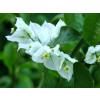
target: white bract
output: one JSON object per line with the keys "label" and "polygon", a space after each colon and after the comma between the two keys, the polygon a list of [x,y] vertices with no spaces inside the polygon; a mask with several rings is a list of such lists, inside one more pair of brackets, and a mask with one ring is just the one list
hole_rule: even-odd
{"label": "white bract", "polygon": [[58,45],[54,48],[50,48],[49,46],[42,46],[39,50],[38,48],[37,52],[35,52],[32,56],[32,60],[39,63],[43,63],[44,64],[46,68],[53,70],[56,70],[57,71],[61,66],[63,62],[64,58],[65,57],[60,56],[60,51],[57,52],[58,53],[59,52],[59,54],[57,54],[54,52],[58,50],[57,49],[59,50]]}
{"label": "white bract", "polygon": [[88,52],[87,50],[86,56],[84,61],[89,64],[92,64],[96,62],[95,47],[91,46],[90,48],[89,46]]}
{"label": "white bract", "polygon": [[94,46],[90,46],[86,54],[85,60],[84,61],[89,64],[94,64],[96,62],[100,62],[100,45],[96,45],[94,48]]}
{"label": "white bract", "polygon": [[96,45],[95,49],[97,61],[98,62],[100,63],[100,45]]}
{"label": "white bract", "polygon": [[42,47],[38,49],[35,53],[32,54],[32,60],[39,63],[43,63],[45,59],[49,59],[51,51],[50,47],[48,46],[42,46]]}
{"label": "white bract", "polygon": [[24,22],[22,18],[17,17],[17,20],[15,25],[17,28],[15,32],[11,35],[10,36],[6,36],[6,37],[9,41],[18,42],[20,47],[19,46],[19,50],[23,46],[30,44],[32,43],[30,42],[34,42],[37,41],[41,43],[43,45],[48,45],[51,41],[52,43],[53,39],[57,38],[59,36],[60,30],[62,26],[65,26],[65,23],[61,20],[60,19],[56,26],[50,23],[47,23],[46,20],[43,24],[43,25],[40,26],[39,24],[30,22],[30,24],[28,25]]}
{"label": "white bract", "polygon": [[38,39],[43,45],[47,45],[48,44],[52,41],[59,36],[60,30],[62,26],[65,26],[65,24],[62,20],[58,20],[60,21],[56,24],[56,26],[50,23],[48,23],[45,21],[41,26],[38,24],[30,22],[30,25],[29,25],[35,34],[38,38]]}
{"label": "white bract", "polygon": [[73,71],[73,67],[74,63],[78,62],[76,59],[72,58],[67,54],[65,54],[59,50],[59,45],[55,45],[57,46],[53,48],[51,48],[48,46],[43,46],[35,53],[34,53],[32,57],[33,61],[40,63],[43,63],[46,68],[57,71],[61,76],[69,81],[70,81],[71,77],[72,79]]}
{"label": "white bract", "polygon": [[[17,42],[18,44],[18,51],[21,48],[25,50],[25,52],[31,56],[33,61],[39,63],[43,63],[46,68],[57,71],[61,76],[69,81],[71,78],[73,74],[73,64],[78,61],[77,60],[70,57],[69,55],[65,54],[59,50],[60,46],[61,45],[57,45],[53,48],[50,48],[49,45],[50,41],[51,42],[59,36],[61,27],[66,25],[65,24],[62,20],[59,20],[57,24],[55,25],[52,24],[45,21],[40,27],[40,25],[36,23],[30,22],[30,24],[28,25],[21,19],[23,18],[17,18],[16,24],[15,25],[17,28],[15,33],[13,28],[11,33],[13,33],[14,34],[5,37],[10,41]],[[97,48],[96,51],[98,48],[97,46]]]}
{"label": "white bract", "polygon": [[51,49],[51,51],[49,55],[50,55],[48,59],[45,59],[44,64],[46,68],[53,70],[59,71],[59,70],[61,67],[64,60],[64,56],[62,56],[60,50],[59,49],[59,45],[56,45],[55,47]]}
{"label": "white bract", "polygon": [[58,72],[61,76],[69,81],[71,80],[73,73],[73,69],[74,63],[78,62],[76,59],[72,58],[67,54],[63,54],[65,53],[61,54],[64,56],[65,60],[63,62],[61,67]]}
{"label": "white bract", "polygon": [[11,35],[10,36],[6,36],[6,38],[10,41],[21,43],[27,44],[28,43],[33,42],[31,41],[35,39],[35,35],[31,28],[20,18],[17,18],[16,24],[15,25],[17,28],[15,32]]}

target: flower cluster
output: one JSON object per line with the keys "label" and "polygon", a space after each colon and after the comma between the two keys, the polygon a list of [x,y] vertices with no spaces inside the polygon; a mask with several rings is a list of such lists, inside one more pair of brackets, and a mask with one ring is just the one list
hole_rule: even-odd
{"label": "flower cluster", "polygon": [[95,62],[99,62],[100,64],[100,45],[96,45],[94,48],[94,46],[90,46],[86,54],[86,57],[84,61],[89,64],[94,64]]}
{"label": "flower cluster", "polygon": [[61,76],[69,81],[72,77],[73,73],[73,64],[78,61],[77,60],[73,58],[72,58],[67,54],[59,50],[60,46],[58,43],[55,47],[51,48],[49,44],[55,39],[59,36],[61,27],[66,25],[65,24],[62,20],[59,20],[56,26],[52,24],[45,21],[41,26],[39,24],[30,22],[30,24],[28,25],[20,18],[18,17],[15,25],[17,29],[15,30],[17,31],[12,31],[13,34],[9,36],[6,36],[6,38],[10,41],[19,43],[18,44],[18,50],[20,49],[24,49],[26,53],[30,55],[31,56],[33,61],[39,63],[43,63],[46,68],[57,71]]}

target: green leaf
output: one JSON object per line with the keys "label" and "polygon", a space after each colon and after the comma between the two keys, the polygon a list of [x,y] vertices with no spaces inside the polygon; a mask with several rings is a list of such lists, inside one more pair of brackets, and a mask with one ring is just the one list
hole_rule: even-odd
{"label": "green leaf", "polygon": [[5,87],[4,88],[9,87],[11,86],[12,81],[10,77],[8,76],[4,76],[0,78],[0,87],[3,87],[1,88]]}
{"label": "green leaf", "polygon": [[0,59],[1,61],[3,57],[3,53],[1,52],[0,52]]}
{"label": "green leaf", "polygon": [[13,67],[15,65],[17,57],[17,46],[13,43],[9,43],[5,45],[7,46],[4,47],[3,57],[3,60],[6,66],[9,68]]}
{"label": "green leaf", "polygon": [[7,21],[9,21],[14,22],[15,20],[15,14],[7,13],[1,13],[0,16],[0,20],[1,18],[0,22]]}
{"label": "green leaf", "polygon": [[[54,71],[52,71],[45,68],[44,73],[44,80],[41,86],[41,87],[46,88],[52,88],[56,87],[57,83],[57,77],[59,76],[54,74],[58,74]],[[52,83],[51,84],[51,82],[52,82]]]}
{"label": "green leaf", "polygon": [[90,45],[95,45],[99,43],[100,41],[100,15],[98,14],[86,14],[84,23],[84,27],[83,30],[84,28],[83,33],[83,37],[86,42]]}
{"label": "green leaf", "polygon": [[50,44],[54,46],[53,47],[57,44],[60,44],[61,48],[62,51],[63,49],[63,51],[71,53],[75,46],[76,46],[80,39],[79,33],[73,29],[68,27],[62,27],[60,32],[60,36],[59,34],[58,38],[57,38]]}
{"label": "green leaf", "polygon": [[64,13],[64,18],[67,25],[71,27],[80,32],[82,32],[83,28],[83,26],[84,18],[82,14],[78,13],[79,14],[75,13],[76,14],[72,13],[74,14],[70,13],[66,13],[65,15]]}
{"label": "green leaf", "polygon": [[35,22],[41,24],[45,21],[43,20],[46,20],[46,16],[42,15],[43,14],[39,14],[29,13],[30,14],[24,13],[20,13],[20,17],[22,17],[25,22],[29,24],[31,22],[29,21]]}
{"label": "green leaf", "polygon": [[93,72],[92,71],[92,75],[95,81],[95,87],[99,87],[100,89],[100,65],[99,64],[95,64],[94,66],[95,68]]}
{"label": "green leaf", "polygon": [[80,63],[76,63],[74,66],[74,87],[79,88],[90,88],[94,87],[94,82],[88,70],[84,64]]}
{"label": "green leaf", "polygon": [[57,15],[53,17],[51,21],[52,23],[55,22],[56,22],[60,19],[64,20],[64,14],[57,14]]}
{"label": "green leaf", "polygon": [[21,88],[32,88],[33,86],[32,80],[27,76],[23,75],[20,75],[19,80],[16,86],[16,87]]}

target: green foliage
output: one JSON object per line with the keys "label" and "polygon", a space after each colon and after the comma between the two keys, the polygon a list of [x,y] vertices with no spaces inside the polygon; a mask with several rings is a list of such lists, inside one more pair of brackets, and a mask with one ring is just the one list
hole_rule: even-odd
{"label": "green foliage", "polygon": [[9,76],[2,76],[4,77],[0,78],[0,87],[2,88],[6,88],[11,86],[12,82],[11,77]]}
{"label": "green foliage", "polygon": [[61,30],[60,34],[57,39],[55,39],[51,45],[53,45],[60,44],[61,48],[64,52],[71,53],[72,51],[75,47],[79,41],[80,39],[79,33],[72,28],[68,27],[62,27]]}
{"label": "green foliage", "polygon": [[[8,66],[9,67],[14,65],[17,54],[16,51],[17,53],[17,48],[15,44],[11,43],[8,43],[5,47],[4,49],[3,56],[4,61],[7,67]],[[11,57],[11,55],[12,55],[12,56]],[[7,59],[7,60],[6,61],[6,59]]]}
{"label": "green foliage", "polygon": [[[35,14],[28,13],[30,14],[25,13],[21,13],[19,14],[0,14],[0,87],[14,87],[21,88],[19,87],[28,88],[35,87],[58,88],[58,87],[63,88],[67,88],[72,87],[79,88],[79,87],[83,88],[100,87],[100,63],[92,65],[85,64],[84,59],[87,49],[90,45],[95,45],[100,44],[100,14],[80,14],[76,13],[56,14]],[[69,82],[65,79],[58,75],[57,72],[50,70],[47,69],[41,64],[36,63],[32,61],[29,55],[25,54],[23,50],[17,51],[17,47],[16,43],[12,43],[6,40],[5,36],[10,34],[10,27],[14,27],[16,17],[22,17],[25,21],[25,22],[29,24],[30,20],[31,21],[41,24],[46,20],[55,24],[57,23],[59,19],[60,19],[64,20],[67,25],[66,27],[62,27],[60,32],[59,37],[50,44],[51,47],[57,44],[60,44],[60,48],[63,52],[71,54],[71,56],[76,58],[79,62],[74,65],[74,72],[72,80]]]}
{"label": "green foliage", "polygon": [[80,14],[75,13],[77,14],[68,13],[67,12],[64,16],[66,24],[71,27],[80,32],[82,32],[83,28],[83,25],[84,19],[83,15],[79,13]]}
{"label": "green foliage", "polygon": [[82,29],[84,29],[83,33],[83,37],[88,44],[91,45],[95,45],[99,43],[100,43],[100,15],[98,14],[86,14],[84,24],[84,28]]}
{"label": "green foliage", "polygon": [[13,43],[9,43],[5,46],[3,54],[3,60],[6,66],[10,69],[14,66],[15,66],[16,61],[17,57],[17,46]]}
{"label": "green foliage", "polygon": [[15,87],[22,88],[29,88],[33,87],[33,85],[32,81],[29,77],[24,75],[20,75],[19,80],[17,83],[17,86]]}
{"label": "green foliage", "polygon": [[74,67],[74,87],[80,88],[81,87],[86,88],[90,88],[94,86],[94,82],[88,70],[84,64],[80,63],[76,63]]}

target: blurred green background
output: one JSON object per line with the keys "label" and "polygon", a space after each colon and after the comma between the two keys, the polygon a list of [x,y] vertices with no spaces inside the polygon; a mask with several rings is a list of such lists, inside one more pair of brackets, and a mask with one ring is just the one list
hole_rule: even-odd
{"label": "blurred green background", "polygon": [[[9,87],[14,88],[12,87],[19,88],[33,88],[31,87],[40,88],[40,87],[47,88],[63,88],[68,87],[66,88],[72,87],[70,88],[77,87],[100,87],[100,64],[89,65],[84,63],[84,60],[85,54],[89,46],[94,45],[100,44],[100,14],[68,14],[48,13],[42,14],[44,13],[29,14],[31,13],[14,13],[10,14],[4,13],[6,14],[0,14],[0,87],[3,88]],[[17,52],[17,44],[9,41],[4,37],[8,35],[9,35],[12,27],[14,27],[16,21],[16,17],[22,17],[24,21],[25,21],[28,25],[30,21],[35,22],[41,25],[45,20],[46,20],[51,23],[56,24],[60,18],[61,19],[64,20],[68,27],[62,27],[61,32],[60,36],[51,44],[55,45],[58,43],[60,44],[61,48],[62,51],[69,54],[73,57],[76,57],[79,61],[79,63],[75,64],[74,68],[74,72],[72,80],[69,82],[65,79],[64,79],[60,76],[59,76],[57,72],[46,69],[42,64],[34,63],[29,55],[25,54],[23,50],[21,50]]]}

